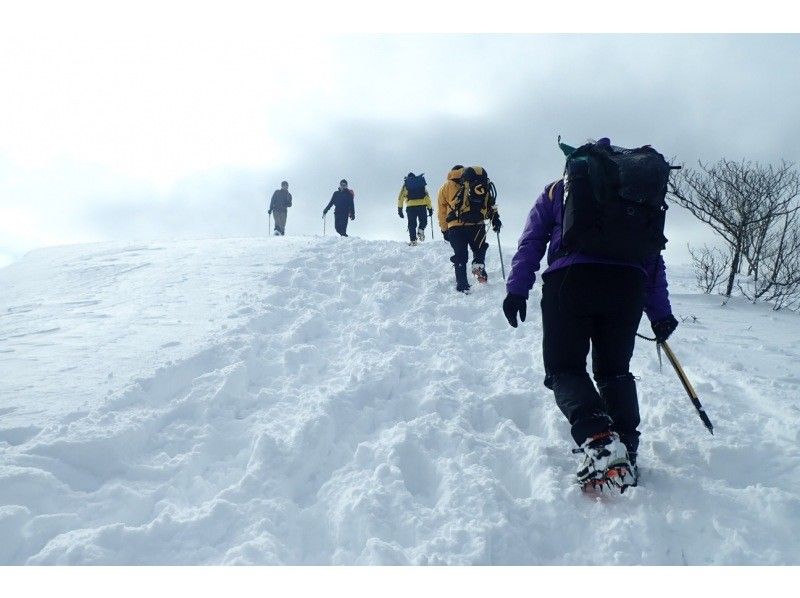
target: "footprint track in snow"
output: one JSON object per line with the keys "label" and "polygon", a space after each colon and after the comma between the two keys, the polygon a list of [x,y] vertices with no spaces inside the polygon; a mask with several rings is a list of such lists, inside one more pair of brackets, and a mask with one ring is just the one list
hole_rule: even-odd
{"label": "footprint track in snow", "polygon": [[[218,334],[212,347],[166,366],[109,397],[105,404],[70,416],[11,447],[16,481],[27,479],[41,491],[8,517],[8,531],[29,538],[6,562],[181,563],[681,563],[691,541],[726,543],[713,562],[736,563],[760,553],[744,539],[758,534],[728,508],[700,531],[690,532],[722,505],[773,505],[775,513],[791,513],[797,506],[784,491],[791,483],[767,467],[748,484],[730,463],[742,461],[751,469],[769,454],[770,446],[748,458],[748,441],[710,446],[700,426],[695,435],[687,400],[673,389],[674,379],[655,377],[654,356],[637,356],[634,366],[648,373],[642,383],[644,431],[642,449],[648,485],[599,505],[587,500],[568,483],[575,470],[567,428],[541,381],[541,338],[533,294],[527,326],[511,332],[498,308],[504,294],[498,271],[490,269],[491,283],[465,298],[452,291],[452,274],[445,245],[420,247],[409,263],[409,249],[399,243],[328,239],[308,245],[280,268],[256,278],[265,290],[219,315],[237,314],[236,324]],[[701,387],[712,396],[741,391],[742,379],[731,376],[727,387],[712,371]],[[772,413],[758,409],[763,426],[791,410],[783,404]],[[704,345],[698,344],[685,354],[691,372]],[[590,548],[575,540],[588,533],[606,541]],[[688,496],[681,484],[686,478],[698,480],[698,492]],[[736,400],[718,414],[736,423]],[[762,550],[763,563],[782,557]]]}

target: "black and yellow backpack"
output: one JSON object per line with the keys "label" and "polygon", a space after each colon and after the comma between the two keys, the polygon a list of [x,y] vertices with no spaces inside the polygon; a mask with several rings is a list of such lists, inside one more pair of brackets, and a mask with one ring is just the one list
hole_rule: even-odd
{"label": "black and yellow backpack", "polygon": [[458,181],[460,188],[455,199],[455,207],[447,216],[446,222],[458,221],[470,224],[476,224],[490,217],[496,201],[496,188],[483,167],[475,166],[466,168]]}

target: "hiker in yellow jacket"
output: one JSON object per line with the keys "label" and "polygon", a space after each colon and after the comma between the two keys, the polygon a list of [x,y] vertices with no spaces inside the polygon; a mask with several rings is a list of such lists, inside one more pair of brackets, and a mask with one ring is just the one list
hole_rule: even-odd
{"label": "hiker in yellow jacket", "polygon": [[484,264],[487,249],[485,220],[490,220],[494,231],[499,231],[502,225],[496,205],[494,185],[489,180],[485,170],[480,166],[466,167],[457,164],[450,171],[445,182],[439,190],[437,201],[439,226],[445,239],[451,244],[454,254],[450,259],[454,266],[457,291],[469,294],[470,288],[466,273],[466,264],[469,256],[468,249],[472,250],[472,273],[481,284],[487,282],[488,278]]}
{"label": "hiker in yellow jacket", "polygon": [[404,179],[404,183],[398,197],[398,216],[403,219],[403,208],[405,204],[408,218],[408,226],[410,245],[415,245],[419,242],[424,241],[425,236],[424,232],[427,226],[429,215],[431,218],[433,213],[431,200],[427,192],[424,174],[416,175],[411,171]]}

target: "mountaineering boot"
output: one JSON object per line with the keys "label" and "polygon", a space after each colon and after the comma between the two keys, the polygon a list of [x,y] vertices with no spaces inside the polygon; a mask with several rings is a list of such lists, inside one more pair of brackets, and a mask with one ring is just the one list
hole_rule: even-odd
{"label": "mountaineering boot", "polygon": [[630,463],[626,449],[615,432],[607,431],[587,438],[580,448],[574,449],[573,453],[584,453],[584,458],[577,471],[577,481],[584,490],[598,488],[602,490],[603,486],[614,486],[623,493],[627,487],[635,485],[636,481],[633,468]]}
{"label": "mountaineering boot", "polygon": [[417,232],[417,241],[422,242],[424,242],[425,238],[424,229],[418,229]]}
{"label": "mountaineering boot", "polygon": [[417,245],[417,241],[416,239],[411,241],[407,244],[410,246],[415,246]]}
{"label": "mountaineering boot", "polygon": [[638,466],[633,459],[631,462],[631,466],[630,473],[631,479],[626,480],[626,486],[619,489],[623,492],[627,486],[634,487],[638,486],[639,472]]}
{"label": "mountaineering boot", "polygon": [[480,263],[472,263],[472,273],[480,283],[486,283],[488,279],[488,275],[485,269],[484,264]]}
{"label": "mountaineering boot", "polygon": [[637,429],[640,423],[640,417],[635,379],[631,373],[617,375],[595,377],[598,390],[603,402],[606,411],[613,421],[611,429],[619,435],[620,439],[627,449],[631,464],[635,463],[639,442],[639,433]]}

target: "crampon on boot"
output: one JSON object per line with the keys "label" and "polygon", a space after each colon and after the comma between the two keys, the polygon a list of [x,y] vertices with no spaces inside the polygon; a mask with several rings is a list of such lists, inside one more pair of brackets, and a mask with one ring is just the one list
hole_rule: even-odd
{"label": "crampon on boot", "polygon": [[420,242],[424,242],[425,238],[425,236],[424,229],[421,229],[421,228],[417,230],[417,240]]}
{"label": "crampon on boot", "polygon": [[485,269],[484,264],[478,263],[472,263],[472,273],[480,283],[486,283],[488,280],[488,275]]}
{"label": "crampon on boot", "polygon": [[637,481],[636,468],[631,465],[625,445],[621,442],[616,432],[607,431],[588,438],[578,449],[574,449],[573,453],[584,453],[584,458],[577,471],[577,479],[578,483],[584,491],[595,490],[601,491],[605,488],[614,488],[624,493],[627,488],[636,485]]}

